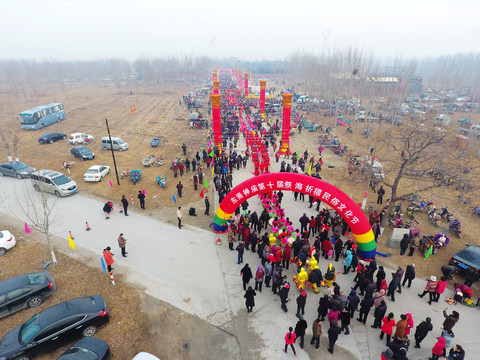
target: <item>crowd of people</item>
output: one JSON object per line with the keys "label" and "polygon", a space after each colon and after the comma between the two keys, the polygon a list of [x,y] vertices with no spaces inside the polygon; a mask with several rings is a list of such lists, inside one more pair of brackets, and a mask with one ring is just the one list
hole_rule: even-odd
{"label": "crowd of people", "polygon": [[[237,263],[242,266],[240,271],[247,313],[253,312],[257,292],[270,288],[273,296],[279,296],[282,311],[288,312],[288,299],[295,291],[297,324],[285,334],[285,352],[290,348],[296,355],[295,344],[303,348],[308,325],[304,318],[309,288],[316,294],[322,286],[324,295],[319,298],[317,312],[311,323],[311,345],[320,348],[320,336],[326,331],[328,338],[328,351],[333,354],[336,341],[341,334],[349,336],[351,319],[365,325],[372,312],[371,327],[379,330],[379,340],[385,339],[387,348],[381,355],[382,359],[406,359],[412,336],[415,340],[415,347],[420,348],[422,342],[434,328],[430,316],[415,327],[412,314],[408,313],[397,315],[388,310],[388,303],[395,300],[395,296],[402,293],[402,286],[410,287],[415,275],[415,264],[408,264],[405,271],[400,265],[387,282],[387,271],[381,266],[377,266],[375,259],[360,259],[356,253],[356,244],[347,223],[337,212],[320,209],[320,201],[310,196],[308,200],[309,208],[315,207],[317,215],[308,217],[305,213],[297,222],[287,217],[281,205],[284,194],[280,191],[265,193],[258,197],[263,208],[261,213],[249,210],[248,200],[242,203],[229,223],[227,236],[229,251],[237,251]],[[254,175],[268,172],[270,163],[263,157],[271,147],[275,153],[279,128],[279,122],[266,126],[262,119],[251,112],[253,105],[227,83],[222,93],[221,111],[224,140],[222,153],[214,151],[214,183],[221,202],[233,186],[233,170],[245,167],[250,158],[255,165]],[[464,359],[465,353],[461,345],[452,346],[453,328],[461,316],[456,310],[449,314],[445,310],[442,330],[432,351],[432,360],[446,355],[450,359]],[[309,157],[308,150],[301,156],[295,153],[281,162],[281,171],[309,173],[315,168],[314,176],[320,176],[322,162],[320,149],[320,158]],[[429,303],[437,302],[446,288],[448,277],[443,276],[438,282],[433,275],[421,297],[429,293]],[[335,281],[340,272],[336,272],[335,266],[343,268],[343,276],[354,276],[351,288],[345,290]],[[248,250],[260,257],[254,274],[249,264],[244,264],[244,255]],[[248,145],[246,151],[237,151],[236,146],[242,134]],[[294,200],[305,201],[304,193],[293,192]],[[329,262],[324,273],[320,270],[321,257]],[[293,284],[289,282],[290,265],[293,272]],[[378,225],[379,218],[373,220],[372,225]],[[326,329],[324,321],[328,321],[328,331]],[[253,280],[254,286],[249,284]]]}

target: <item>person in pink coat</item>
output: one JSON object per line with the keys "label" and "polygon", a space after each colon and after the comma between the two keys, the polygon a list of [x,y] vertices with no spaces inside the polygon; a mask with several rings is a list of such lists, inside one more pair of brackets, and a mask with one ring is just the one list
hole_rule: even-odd
{"label": "person in pink coat", "polygon": [[296,352],[294,347],[294,343],[296,338],[296,335],[292,327],[289,327],[289,333],[288,331],[284,338],[285,340],[285,345],[284,352],[287,353],[288,345],[290,345],[295,356],[296,356]]}
{"label": "person in pink coat", "polygon": [[414,326],[413,317],[411,313],[408,313],[406,314],[407,318],[407,326],[405,331],[405,335],[409,335],[411,330]]}
{"label": "person in pink coat", "polygon": [[446,345],[445,344],[446,342],[444,338],[443,337],[439,337],[437,342],[434,346],[432,350],[432,358],[431,356],[430,360],[437,360],[441,357],[439,356],[445,355],[446,350],[445,349]]}

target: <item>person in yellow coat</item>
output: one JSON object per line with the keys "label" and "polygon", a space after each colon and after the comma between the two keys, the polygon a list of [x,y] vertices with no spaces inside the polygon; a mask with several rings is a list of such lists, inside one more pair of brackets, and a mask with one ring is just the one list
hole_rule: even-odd
{"label": "person in yellow coat", "polygon": [[308,264],[309,265],[308,270],[308,274],[312,274],[310,273],[317,267],[318,269],[318,263],[316,259],[312,256],[309,261]]}
{"label": "person in yellow coat", "polygon": [[333,263],[329,263],[327,271],[325,275],[325,282],[327,287],[331,287],[333,282],[333,280],[334,282],[336,277],[335,273],[335,269],[332,264]]}
{"label": "person in yellow coat", "polygon": [[305,283],[308,279],[308,274],[302,266],[300,273],[299,273],[297,278],[298,280],[298,287],[301,291],[302,290],[304,289],[304,285]]}

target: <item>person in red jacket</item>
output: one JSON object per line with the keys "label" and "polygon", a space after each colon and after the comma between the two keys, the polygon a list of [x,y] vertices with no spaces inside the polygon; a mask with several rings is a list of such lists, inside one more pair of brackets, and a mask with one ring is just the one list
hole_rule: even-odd
{"label": "person in red jacket", "polygon": [[439,337],[437,342],[434,346],[432,350],[432,358],[431,356],[430,360],[437,360],[443,355],[444,357],[445,353],[445,340],[443,337]]}
{"label": "person in red jacket", "polygon": [[296,356],[296,352],[293,344],[294,344],[296,337],[296,335],[292,327],[289,327],[289,332],[285,335],[284,340],[285,338],[285,347],[284,352],[287,353],[288,345],[290,345],[295,356]]}
{"label": "person in red jacket", "polygon": [[328,252],[333,249],[333,247],[331,242],[329,239],[322,241],[322,256],[326,259],[328,259]]}
{"label": "person in red jacket", "polygon": [[380,340],[381,338],[383,341],[383,338],[385,334],[387,335],[386,339],[386,343],[387,347],[389,345],[391,336],[393,332],[393,328],[396,324],[394,319],[394,315],[393,313],[389,313],[389,315],[383,319],[383,324],[381,328]]}
{"label": "person in red jacket", "polygon": [[309,221],[309,236],[315,235],[316,223],[316,221],[314,217],[312,215],[311,218]]}
{"label": "person in red jacket", "polygon": [[249,250],[250,238],[250,230],[248,226],[244,228],[245,229],[243,233],[243,238],[245,245],[245,249],[248,250]]}
{"label": "person in red jacket", "polygon": [[446,277],[442,276],[440,281],[437,282],[437,287],[435,290],[434,298],[433,301],[438,302],[441,294],[443,294],[447,286],[447,281]]}
{"label": "person in red jacket", "polygon": [[105,261],[106,262],[108,271],[110,272],[114,269],[113,268],[112,266],[114,262],[113,258],[114,254],[110,252],[111,248],[112,247],[107,247],[103,250],[103,254]]}
{"label": "person in red jacket", "polygon": [[289,269],[289,265],[291,258],[291,246],[287,244],[283,249],[282,262],[282,267],[286,269],[287,270]]}

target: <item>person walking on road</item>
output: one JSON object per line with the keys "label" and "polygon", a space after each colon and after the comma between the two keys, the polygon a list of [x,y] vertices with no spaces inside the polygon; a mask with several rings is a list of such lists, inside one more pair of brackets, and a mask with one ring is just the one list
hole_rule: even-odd
{"label": "person walking on road", "polygon": [[300,339],[300,348],[303,349],[304,345],[304,339],[306,330],[308,326],[307,322],[302,318],[304,317],[300,317],[300,319],[297,323],[294,331],[296,335],[296,339]]}
{"label": "person walking on road", "polygon": [[119,237],[118,238],[118,243],[121,250],[122,254],[123,257],[127,257],[126,246],[127,240],[124,238],[123,233],[120,233]]}
{"label": "person walking on road", "polygon": [[433,360],[437,360],[441,357],[440,356],[444,355],[445,351],[445,340],[443,337],[439,337],[437,342],[434,346],[432,350],[432,357],[428,359]]}
{"label": "person walking on road", "polygon": [[292,327],[289,327],[289,332],[285,335],[284,340],[285,338],[285,345],[284,352],[287,353],[288,346],[290,345],[293,352],[296,357],[296,352],[294,347],[294,343],[296,338],[296,335]]}
{"label": "person walking on road", "polygon": [[380,338],[382,341],[385,334],[386,334],[386,344],[388,347],[393,332],[393,328],[396,324],[394,319],[394,315],[393,313],[389,313],[389,315],[383,319],[383,324],[381,328]]}
{"label": "person walking on road", "polygon": [[245,302],[247,308],[247,312],[252,312],[254,305],[255,307],[255,302],[254,298],[256,295],[255,289],[254,291],[251,286],[249,286],[245,293],[244,298],[246,299]]}
{"label": "person walking on road", "polygon": [[127,198],[126,200],[125,195],[122,195],[122,197],[121,202],[124,210],[124,214],[125,216],[129,216],[128,213],[127,214],[129,204]]}
{"label": "person walking on road", "polygon": [[412,287],[411,286],[411,284],[416,275],[415,270],[415,264],[409,264],[411,265],[407,265],[402,284],[404,287],[408,280],[408,288]]}
{"label": "person walking on road", "polygon": [[320,336],[323,334],[322,329],[321,321],[318,317],[316,320],[314,320],[312,327],[312,334],[313,332],[312,338],[310,342],[311,345],[315,344],[315,348],[318,349],[320,345]]}
{"label": "person walking on road", "polygon": [[243,263],[243,257],[245,249],[245,245],[243,241],[239,241],[239,243],[236,248],[236,249],[238,253],[238,257],[237,264],[239,264]]}
{"label": "person walking on road", "polygon": [[107,246],[103,251],[103,256],[107,265],[108,272],[110,273],[113,269],[112,264],[113,266],[114,261],[113,257],[114,255],[115,254],[111,253],[111,247]]}
{"label": "person walking on road", "polygon": [[428,279],[428,281],[423,293],[417,295],[421,298],[423,298],[428,292],[429,296],[429,303],[431,306],[431,302],[435,299],[435,294],[437,286],[438,285],[437,280],[435,276],[431,276],[429,281]]}
{"label": "person walking on road", "polygon": [[328,333],[329,346],[328,350],[332,355],[334,352],[334,346],[338,338],[338,336],[341,332],[341,330],[339,326],[338,326],[336,322],[333,322],[330,326]]}
{"label": "person walking on road", "polygon": [[208,215],[209,215],[210,203],[208,197],[209,196],[205,196],[204,203],[205,201],[205,213],[203,214]]}
{"label": "person walking on road", "polygon": [[421,322],[416,328],[415,335],[414,333],[415,343],[415,348],[420,348],[420,344],[427,335],[433,328],[433,326],[431,323],[431,318],[427,316],[426,320]]}
{"label": "person walking on road", "polygon": [[246,290],[246,286],[253,277],[251,270],[248,263],[241,269],[240,275],[242,276],[243,288],[245,290]]}
{"label": "person walking on road", "polygon": [[182,223],[181,225],[182,217],[181,207],[179,206],[177,210],[178,227],[180,230],[182,227]]}
{"label": "person walking on road", "polygon": [[139,190],[139,194],[137,196],[138,200],[139,198],[140,203],[140,207],[143,209],[145,209],[145,195],[143,194],[141,190]]}

